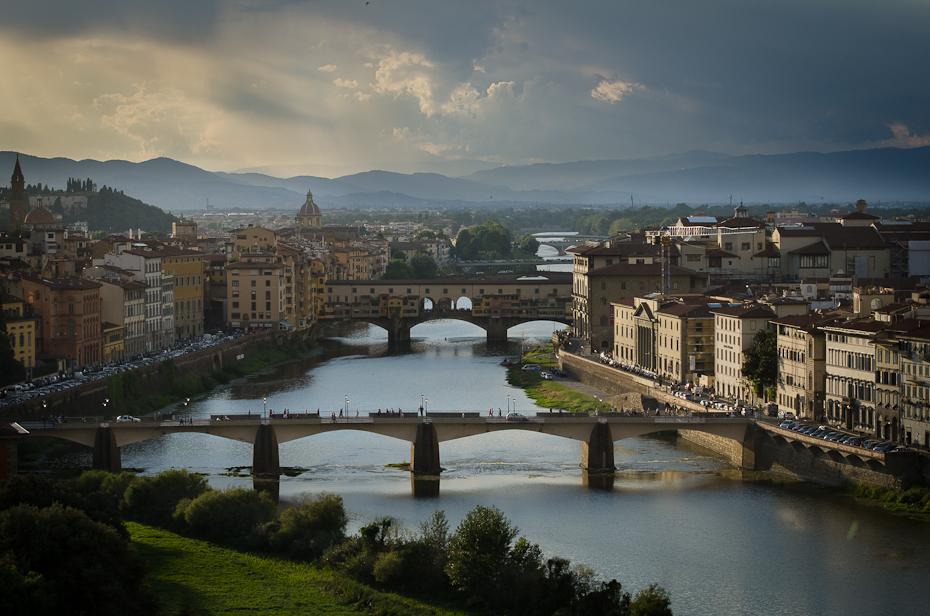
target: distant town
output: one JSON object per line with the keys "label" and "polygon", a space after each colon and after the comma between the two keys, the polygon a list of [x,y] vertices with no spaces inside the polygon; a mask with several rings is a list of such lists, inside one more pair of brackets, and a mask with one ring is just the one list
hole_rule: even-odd
{"label": "distant town", "polygon": [[[418,318],[431,311],[467,311],[491,320],[534,316],[571,324],[572,336],[603,362],[640,369],[662,381],[715,396],[737,408],[772,408],[905,444],[930,446],[930,223],[861,201],[847,207],[798,208],[755,214],[737,202],[726,215],[679,208],[578,212],[570,221],[552,209],[526,213],[518,231],[488,216],[382,212],[369,216],[343,209],[337,217],[320,209],[311,193],[292,211],[220,211],[210,207],[184,218],[170,216],[170,233],[153,232],[167,214],[87,179],[69,181],[63,192],[28,184],[18,158],[4,203],[10,221],[0,241],[4,341],[0,339],[8,395],[25,395],[38,379],[101,369],[106,365],[161,352],[217,332],[277,331],[300,336],[316,335],[319,324],[356,318]],[[122,204],[111,218],[136,210],[147,221],[118,232],[87,223],[89,195]],[[538,284],[551,273],[536,251],[546,242],[571,270],[571,293]],[[433,291],[417,282],[451,279],[476,282],[467,295],[435,283]],[[412,282],[398,285],[352,285],[374,280]],[[548,238],[530,232],[564,229]]]}

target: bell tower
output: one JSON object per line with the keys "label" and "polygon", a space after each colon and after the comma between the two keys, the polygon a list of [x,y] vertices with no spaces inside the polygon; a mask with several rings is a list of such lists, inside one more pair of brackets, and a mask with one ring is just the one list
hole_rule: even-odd
{"label": "bell tower", "polygon": [[11,180],[11,192],[9,202],[9,227],[10,231],[17,231],[22,229],[27,207],[27,198],[25,190],[25,179],[21,169],[18,154]]}

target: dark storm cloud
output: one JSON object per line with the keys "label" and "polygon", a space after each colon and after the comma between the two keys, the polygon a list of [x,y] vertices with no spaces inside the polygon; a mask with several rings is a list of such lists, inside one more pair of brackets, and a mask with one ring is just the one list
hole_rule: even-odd
{"label": "dark storm cloud", "polygon": [[217,21],[218,9],[223,3],[219,0],[94,0],[83,2],[68,0],[51,1],[47,0],[0,0],[0,30],[33,38],[80,37],[93,32],[117,30],[170,41],[195,41],[209,38]]}

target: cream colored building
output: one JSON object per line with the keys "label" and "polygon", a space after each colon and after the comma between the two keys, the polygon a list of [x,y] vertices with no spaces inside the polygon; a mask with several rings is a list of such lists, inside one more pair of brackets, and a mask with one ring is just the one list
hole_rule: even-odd
{"label": "cream colored building", "polygon": [[614,358],[621,361],[651,370],[658,375],[675,383],[700,382],[702,377],[712,377],[714,373],[714,318],[710,311],[706,300],[689,299],[663,302],[658,294],[627,299],[613,303],[614,317]]}
{"label": "cream colored building", "polygon": [[710,312],[714,314],[715,356],[715,392],[718,397],[723,397],[733,400],[749,401],[752,397],[751,384],[742,375],[743,352],[752,346],[754,336],[760,331],[768,329],[770,320],[775,319],[775,313],[767,307],[757,304],[742,304],[718,305],[710,304]]}

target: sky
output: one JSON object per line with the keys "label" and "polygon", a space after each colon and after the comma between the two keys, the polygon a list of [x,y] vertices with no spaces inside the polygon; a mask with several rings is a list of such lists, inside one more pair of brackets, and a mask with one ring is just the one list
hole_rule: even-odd
{"label": "sky", "polygon": [[430,171],[456,175],[491,166],[603,159],[635,159],[699,149],[741,155],[930,145],[930,8],[928,0],[643,0],[585,1],[299,0],[0,0],[0,148],[43,157],[140,161],[165,156],[213,171],[260,170],[284,177],[305,174],[333,177],[375,169],[404,172]]}

